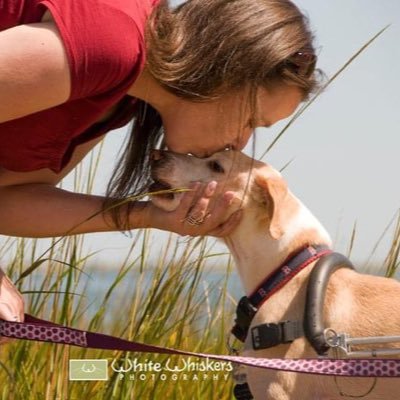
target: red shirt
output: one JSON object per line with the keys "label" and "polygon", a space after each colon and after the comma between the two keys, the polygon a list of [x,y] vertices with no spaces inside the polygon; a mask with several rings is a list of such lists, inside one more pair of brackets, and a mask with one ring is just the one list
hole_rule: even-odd
{"label": "red shirt", "polygon": [[[101,135],[112,129],[125,125],[132,117],[135,99],[125,95],[143,67],[145,59],[144,29],[146,20],[158,0],[0,0],[0,31],[17,25],[39,22],[48,8],[59,30],[67,53],[71,77],[71,94],[67,102],[55,107],[0,124],[0,166],[13,171],[30,171],[47,167],[58,174],[67,164],[76,146]],[[95,123],[107,110],[120,101],[116,114],[103,123]]]}

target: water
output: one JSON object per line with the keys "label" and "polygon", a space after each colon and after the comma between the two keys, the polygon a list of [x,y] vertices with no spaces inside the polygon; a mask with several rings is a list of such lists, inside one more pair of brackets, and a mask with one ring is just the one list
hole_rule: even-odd
{"label": "water", "polygon": [[[79,300],[84,304],[82,310],[86,321],[91,319],[102,306],[105,296],[118,277],[118,271],[93,268],[85,271],[85,275],[81,275],[80,279],[70,287],[69,291],[77,294],[73,297],[75,306]],[[123,310],[128,308],[138,286],[142,297],[146,295],[155,278],[155,272],[150,267],[141,274],[138,269],[130,271],[118,284],[108,299],[104,312],[106,326],[115,320],[115,312],[124,313]],[[215,307],[220,293],[226,285],[227,289],[227,305],[231,309],[234,303],[244,294],[238,274],[235,270],[230,271],[228,277],[225,269],[209,269],[202,272],[200,283],[196,292],[196,298],[205,303],[206,298],[211,308]],[[27,279],[31,280],[29,289],[27,284],[23,285],[22,290],[40,290],[41,285],[46,275],[40,271],[36,271]],[[54,303],[54,295],[50,295],[46,304],[46,314],[49,315]],[[50,290],[50,285],[55,282],[56,273],[50,280],[50,284],[43,290]],[[57,290],[66,291],[66,279]],[[188,274],[187,290],[189,288],[192,274]],[[34,301],[34,295],[29,299],[25,297],[27,304]],[[61,311],[61,302],[57,306]],[[137,284],[141,278],[141,285]]]}

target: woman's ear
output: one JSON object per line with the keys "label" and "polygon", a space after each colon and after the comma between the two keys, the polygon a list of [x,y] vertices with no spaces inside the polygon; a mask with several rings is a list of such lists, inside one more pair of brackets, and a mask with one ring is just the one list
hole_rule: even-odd
{"label": "woman's ear", "polygon": [[264,196],[268,212],[269,212],[269,230],[271,237],[277,240],[284,234],[286,218],[287,211],[284,203],[288,192],[288,188],[286,183],[283,178],[277,177],[266,177],[260,174],[256,177],[255,181],[257,185],[261,189]]}

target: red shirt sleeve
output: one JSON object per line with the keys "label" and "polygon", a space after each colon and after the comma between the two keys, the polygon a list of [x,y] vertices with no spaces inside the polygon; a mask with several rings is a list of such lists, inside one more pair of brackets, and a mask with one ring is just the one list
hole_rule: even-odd
{"label": "red shirt sleeve", "polygon": [[[142,70],[145,63],[145,52],[144,33],[146,21],[152,10],[157,5],[157,0],[0,0],[0,31],[21,24],[38,23],[46,10],[50,10],[61,34],[69,62],[71,74],[71,95],[69,100],[55,107],[9,121],[0,123],[0,166],[10,170],[22,172],[48,168],[57,173],[63,170],[68,163],[77,145],[90,140],[125,124],[132,118],[135,108],[135,100],[126,94]],[[96,122],[115,104],[118,108],[107,121],[100,123]]]}
{"label": "red shirt sleeve", "polygon": [[0,0],[0,31],[7,29],[11,27],[15,26],[20,19],[23,11],[24,1],[20,0]]}
{"label": "red shirt sleeve", "polygon": [[123,82],[126,77],[130,75],[134,66],[141,63],[140,57],[145,53],[142,48],[143,40],[137,40],[142,35],[131,15],[107,2],[96,0],[43,0],[38,3],[49,9],[61,34],[69,62],[71,78],[71,91],[70,100],[91,97],[111,90]]}

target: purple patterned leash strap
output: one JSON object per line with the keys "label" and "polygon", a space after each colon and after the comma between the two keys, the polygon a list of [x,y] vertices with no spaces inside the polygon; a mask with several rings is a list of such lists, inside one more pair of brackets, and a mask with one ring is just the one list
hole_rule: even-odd
{"label": "purple patterned leash strap", "polygon": [[107,335],[70,328],[25,314],[25,323],[0,320],[0,336],[12,338],[65,344],[88,348],[167,354],[173,354],[191,356],[228,361],[254,367],[290,372],[335,376],[362,377],[400,377],[400,359],[277,359],[273,359],[220,355],[191,352],[167,348],[130,341]]}

